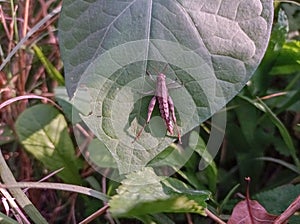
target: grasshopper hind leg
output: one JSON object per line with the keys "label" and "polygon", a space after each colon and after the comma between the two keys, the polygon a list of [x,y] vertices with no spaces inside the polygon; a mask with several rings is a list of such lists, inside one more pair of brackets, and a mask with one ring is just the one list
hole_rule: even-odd
{"label": "grasshopper hind leg", "polygon": [[138,139],[141,135],[146,126],[150,121],[153,110],[156,103],[156,96],[152,97],[152,98],[149,104],[148,109],[147,119],[141,130],[140,130],[132,142],[133,144],[137,139],[138,141]]}
{"label": "grasshopper hind leg", "polygon": [[171,117],[174,123],[174,127],[175,126],[178,137],[178,140],[179,144],[182,144],[181,138],[181,134],[177,124],[175,113],[174,104],[172,99],[169,95],[168,97],[168,102],[170,111]]}

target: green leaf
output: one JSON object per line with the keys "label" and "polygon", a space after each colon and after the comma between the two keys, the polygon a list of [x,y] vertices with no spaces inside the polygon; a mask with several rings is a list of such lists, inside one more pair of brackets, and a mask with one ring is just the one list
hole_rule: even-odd
{"label": "green leaf", "polygon": [[73,122],[75,124],[80,122],[81,120],[79,113],[80,113],[74,106],[72,102],[69,98],[65,87],[56,87],[54,91],[55,95],[55,98],[59,105],[61,106],[64,113],[69,122]]}
{"label": "green leaf", "polygon": [[[174,220],[173,222],[171,218],[164,214],[154,214],[151,218],[153,219],[150,221],[153,221],[158,224],[175,224]],[[149,223],[154,224],[153,222],[149,222]]]}
{"label": "green leaf", "polygon": [[63,167],[65,168],[59,173],[57,175],[65,181],[65,182],[79,184],[81,183],[81,178],[78,171],[82,166],[82,161],[75,157],[74,147],[70,138],[67,124],[62,114],[56,109],[53,106],[40,104],[26,109],[18,118],[16,122],[16,131],[20,141],[26,150],[45,165],[45,167],[53,171]]}
{"label": "green leaf", "polygon": [[259,109],[265,112],[274,124],[278,129],[283,139],[290,154],[294,160],[295,164],[299,169],[300,167],[300,162],[297,156],[296,149],[294,145],[293,141],[288,131],[284,125],[280,120],[264,102],[258,98],[259,103],[256,103],[255,106]]}
{"label": "green leaf", "polygon": [[[82,119],[97,138],[107,147],[117,164],[121,175],[143,168],[174,140],[174,136],[165,135],[164,122],[157,117],[151,118],[149,126],[142,134],[139,140],[132,145],[133,139],[144,124],[147,116],[147,108],[156,85],[146,75],[146,71],[155,74],[162,71],[166,75],[168,84],[176,80],[181,87],[168,91],[175,104],[175,112],[182,135],[188,132],[222,108],[226,103],[236,95],[250,78],[262,58],[268,43],[273,16],[273,0],[254,1],[228,4],[225,0],[218,3],[203,0],[195,1],[146,0],[136,1],[93,1],[65,0],[63,4],[59,27],[60,45],[65,68],[66,85],[69,95],[73,98],[75,106],[82,112]],[[82,103],[83,94],[88,105]]]}
{"label": "green leaf", "polygon": [[273,162],[281,165],[285,167],[298,174],[300,174],[300,169],[294,165],[287,162],[283,160],[278,159],[270,157],[259,157],[255,159],[260,160],[261,160]]}
{"label": "green leaf", "polygon": [[128,175],[117,190],[117,194],[113,196],[109,202],[111,215],[120,217],[123,216],[129,217],[130,216],[140,216],[148,214],[153,214],[165,212],[186,212],[197,213],[202,215],[206,215],[204,210],[207,206],[205,201],[209,199],[210,193],[206,191],[200,191],[194,190],[178,180],[170,178],[165,179],[156,175],[151,168],[144,168],[146,169]]}
{"label": "green leaf", "polygon": [[287,100],[283,102],[283,105],[280,105],[280,107],[278,111],[277,112],[278,114],[288,109],[289,110],[295,110],[293,111],[298,112],[300,109],[300,100],[299,102],[300,95],[300,91],[299,89],[296,91],[292,91],[288,92],[288,96]]}
{"label": "green leaf", "polygon": [[258,92],[261,94],[265,94],[270,84],[271,80],[271,76],[266,75],[272,68],[285,42],[287,34],[288,34],[288,20],[287,16],[284,11],[285,10],[279,9],[277,16],[277,21],[273,26],[271,35],[267,50],[265,54],[263,59],[258,68],[255,72],[255,74],[252,80],[253,82],[254,88],[257,88],[256,92]]}
{"label": "green leaf", "polygon": [[290,185],[284,185],[265,192],[260,193],[255,195],[254,198],[258,200],[268,211],[269,212],[275,214],[281,214],[300,194],[300,185],[294,185],[288,184]]}
{"label": "green leaf", "polygon": [[[196,152],[201,156],[202,160],[202,164],[208,164],[208,166],[205,165],[206,168],[202,171],[200,175],[203,176],[205,176],[206,182],[205,180],[205,184],[207,184],[209,188],[208,189],[214,192],[216,191],[217,182],[218,172],[217,167],[209,150],[206,144],[199,134],[195,133],[197,132],[192,132],[191,135],[191,137],[198,138],[197,140],[197,144],[195,148],[195,152]],[[199,165],[200,167],[201,165],[201,161]]]}
{"label": "green leaf", "polygon": [[270,72],[271,75],[283,75],[292,74],[299,71],[300,69],[300,41],[292,41],[284,44],[278,56],[276,61],[276,65],[274,66]]}
{"label": "green leaf", "polygon": [[100,165],[100,167],[109,168],[116,168],[117,166],[112,156],[104,144],[97,139],[93,139],[90,143],[88,147],[88,149],[90,161],[91,162],[95,164]]}
{"label": "green leaf", "polygon": [[255,140],[255,134],[257,130],[258,123],[257,121],[259,117],[258,118],[259,115],[256,108],[251,104],[242,100],[240,100],[237,97],[235,102],[237,103],[236,114],[242,133],[249,144],[254,144],[253,147],[254,148],[257,146],[254,146],[257,140],[256,138]]}

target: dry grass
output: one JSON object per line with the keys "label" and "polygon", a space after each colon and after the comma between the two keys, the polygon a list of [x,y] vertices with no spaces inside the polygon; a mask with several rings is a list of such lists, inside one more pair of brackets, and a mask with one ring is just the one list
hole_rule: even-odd
{"label": "dry grass", "polygon": [[[36,54],[35,47],[40,48],[47,59],[56,69],[62,73],[62,64],[59,50],[57,32],[57,26],[59,14],[57,13],[60,9],[62,2],[53,0],[47,1],[43,0],[33,1],[25,0],[23,1],[11,1],[1,2],[0,9],[1,30],[0,35],[0,60],[1,64],[0,81],[0,89],[1,93],[0,104],[19,96],[26,96],[32,94],[49,98],[53,98],[53,90],[59,83],[50,77],[44,65]],[[65,223],[75,223],[75,208],[76,194],[63,193],[58,196],[57,192],[49,190],[29,190],[29,198],[45,218],[51,223],[57,223],[58,217],[62,217]],[[44,168],[24,152],[21,146],[13,141],[9,144],[2,145],[2,151],[6,160],[10,163],[10,167],[14,173],[17,180],[28,181],[33,181],[46,174]],[[14,123],[19,114],[36,101],[29,100],[28,98],[10,104],[2,109],[0,113],[1,121],[1,129],[8,128],[14,131]]]}

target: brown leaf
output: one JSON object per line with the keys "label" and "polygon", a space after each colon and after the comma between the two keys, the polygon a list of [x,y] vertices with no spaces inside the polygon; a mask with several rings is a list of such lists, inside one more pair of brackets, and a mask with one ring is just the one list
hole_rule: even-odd
{"label": "brown leaf", "polygon": [[273,223],[277,216],[269,214],[262,205],[261,205],[256,201],[247,199],[240,202],[236,205],[230,218],[228,222],[228,224],[260,224],[265,223],[263,224]]}
{"label": "brown leaf", "polygon": [[[249,188],[250,178],[248,177],[244,179],[247,181],[247,190],[246,199],[240,202],[234,207],[233,212],[230,218],[227,223],[228,224],[273,224],[275,220],[276,220],[278,216],[274,215],[268,213],[264,207],[258,202],[250,199]],[[279,223],[281,224],[288,223],[286,222],[282,222],[284,223]]]}

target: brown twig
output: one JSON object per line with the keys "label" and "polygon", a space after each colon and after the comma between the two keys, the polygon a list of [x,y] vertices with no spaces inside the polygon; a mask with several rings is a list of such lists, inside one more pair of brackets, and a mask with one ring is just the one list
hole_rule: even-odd
{"label": "brown twig", "polygon": [[208,217],[209,217],[213,220],[219,224],[226,224],[226,223],[214,214],[211,212],[206,208],[205,211]]}
{"label": "brown twig", "polygon": [[106,212],[109,207],[110,206],[106,205],[104,206],[100,209],[85,219],[78,224],[87,224],[95,219]]}

